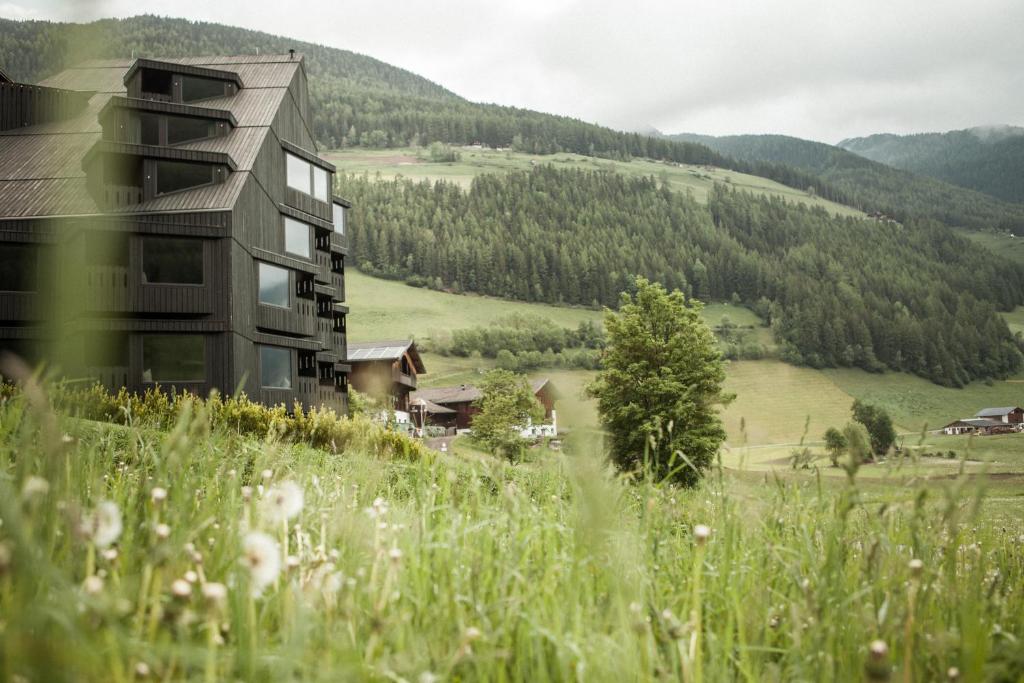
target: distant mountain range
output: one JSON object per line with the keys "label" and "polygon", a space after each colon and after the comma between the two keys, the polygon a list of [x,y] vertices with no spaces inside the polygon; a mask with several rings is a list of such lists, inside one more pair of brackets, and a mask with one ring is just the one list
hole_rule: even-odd
{"label": "distant mountain range", "polygon": [[977,127],[943,133],[929,133],[909,135],[880,134],[843,140],[838,146],[864,157],[887,165],[925,175],[964,187],[980,191],[1007,201],[1024,203],[1024,128],[1003,125]]}

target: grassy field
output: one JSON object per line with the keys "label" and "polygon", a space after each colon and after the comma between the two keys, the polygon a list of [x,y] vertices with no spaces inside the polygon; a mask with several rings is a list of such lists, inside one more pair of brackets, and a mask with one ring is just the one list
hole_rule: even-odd
{"label": "grassy field", "polygon": [[1011,235],[1007,233],[1000,232],[978,231],[961,229],[957,231],[967,239],[996,253],[1009,258],[1020,264],[1024,264],[1024,237]]}
{"label": "grassy field", "polygon": [[700,201],[705,201],[709,191],[716,182],[758,194],[773,195],[815,206],[821,206],[838,215],[864,215],[860,211],[834,203],[761,177],[748,175],[714,167],[684,165],[638,159],[627,162],[607,160],[573,154],[539,155],[475,148],[461,148],[461,161],[441,163],[424,160],[422,149],[395,149],[379,150],[349,149],[326,152],[323,156],[342,172],[379,174],[388,178],[400,176],[415,180],[447,180],[468,187],[475,175],[528,169],[537,164],[548,163],[562,167],[575,167],[594,170],[605,169],[632,176],[653,176],[663,180],[676,191],[689,192]]}
{"label": "grassy field", "polygon": [[205,412],[182,404],[176,426],[165,432],[139,419],[124,427],[51,414],[43,395],[33,390],[31,403],[18,393],[0,405],[0,679],[6,681],[466,681],[746,681],[837,680],[945,680],[952,666],[965,681],[1019,680],[1024,676],[1023,507],[994,483],[955,474],[931,481],[894,467],[883,485],[785,473],[774,478],[715,469],[700,487],[691,491],[613,476],[602,464],[595,444],[569,440],[568,451],[514,465],[474,453],[392,460],[356,447],[332,454],[270,436],[263,441],[212,426]]}

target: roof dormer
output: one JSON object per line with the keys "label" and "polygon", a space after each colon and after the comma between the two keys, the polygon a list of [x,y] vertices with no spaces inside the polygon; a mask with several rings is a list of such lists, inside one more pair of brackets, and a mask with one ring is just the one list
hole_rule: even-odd
{"label": "roof dormer", "polygon": [[237,93],[243,86],[240,76],[235,72],[218,69],[138,58],[125,75],[124,82],[129,97],[151,100],[188,104],[200,103],[207,100],[231,96]]}

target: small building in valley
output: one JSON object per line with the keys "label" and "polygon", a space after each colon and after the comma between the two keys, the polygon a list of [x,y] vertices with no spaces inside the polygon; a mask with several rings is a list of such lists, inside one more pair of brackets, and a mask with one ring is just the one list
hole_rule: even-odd
{"label": "small building in valley", "polygon": [[1016,426],[1017,429],[1024,427],[1024,409],[1016,406],[1003,407],[985,408],[976,413],[975,417],[995,420],[1002,423]]}
{"label": "small building in valley", "polygon": [[1014,431],[1014,426],[991,418],[979,418],[965,418],[957,420],[943,427],[942,432],[947,435],[960,435],[971,434],[986,435],[1002,433],[1008,433]]}
{"label": "small building in valley", "polygon": [[[412,400],[424,400],[428,405],[425,418],[427,424],[443,427],[451,431],[459,431],[471,429],[473,416],[480,411],[474,403],[482,396],[481,390],[472,385],[464,384],[455,386],[420,389],[412,395]],[[545,424],[529,424],[522,427],[521,433],[523,437],[542,436],[555,436],[557,432],[557,416],[555,404],[561,395],[553,384],[546,377],[530,381],[534,395],[544,408]],[[433,411],[429,410],[430,405],[442,407],[450,412]]]}
{"label": "small building in valley", "polygon": [[410,394],[416,390],[418,375],[427,372],[414,340],[394,340],[357,343],[348,344],[348,362],[351,368],[349,377],[352,388],[380,402],[384,410],[393,410],[397,421],[402,424],[410,423]]}

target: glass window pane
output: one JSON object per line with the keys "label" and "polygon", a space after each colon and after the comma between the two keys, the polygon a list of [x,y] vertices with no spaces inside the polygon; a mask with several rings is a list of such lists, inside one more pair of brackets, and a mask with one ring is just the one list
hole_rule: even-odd
{"label": "glass window pane", "polygon": [[189,284],[204,284],[204,272],[203,241],[195,239],[160,237],[144,237],[143,242],[143,283]]}
{"label": "glass window pane", "polygon": [[170,72],[162,71],[151,69],[143,69],[141,76],[141,89],[144,94],[155,94],[170,97],[172,93],[172,76]]}
{"label": "glass window pane", "polygon": [[334,231],[345,235],[345,224],[346,210],[343,205],[336,203],[335,202],[333,210],[333,217]]}
{"label": "glass window pane", "polygon": [[82,340],[86,365],[94,367],[127,367],[129,363],[129,337],[127,333],[119,332],[100,332],[93,334],[83,335]]}
{"label": "glass window pane", "polygon": [[156,145],[160,145],[159,134],[159,118],[157,115],[148,113],[139,113],[140,129],[140,136],[141,144]]}
{"label": "glass window pane", "polygon": [[310,164],[296,156],[286,153],[287,167],[287,186],[311,195]]}
{"label": "glass window pane", "polygon": [[324,202],[328,201],[329,197],[328,191],[329,187],[329,178],[330,174],[325,170],[313,165],[313,183],[314,197]]}
{"label": "glass window pane", "polygon": [[261,386],[267,388],[290,389],[292,385],[291,370],[291,350],[280,347],[260,346],[260,370]]}
{"label": "glass window pane", "polygon": [[178,382],[205,382],[205,338],[201,335],[145,335],[143,339],[143,382],[165,383]]}
{"label": "glass window pane", "polygon": [[38,284],[38,258],[37,247],[32,244],[21,244],[5,242],[0,242],[0,291],[18,291],[23,292],[36,291]]}
{"label": "glass window pane", "polygon": [[177,144],[193,140],[203,139],[212,136],[212,122],[204,119],[181,117],[167,117],[167,144]]}
{"label": "glass window pane", "polygon": [[306,224],[285,216],[285,251],[289,253],[306,257],[310,257],[310,227]]}
{"label": "glass window pane", "polygon": [[217,97],[223,97],[225,92],[225,83],[219,80],[190,76],[182,76],[182,102],[190,102]]}
{"label": "glass window pane", "polygon": [[209,165],[167,161],[158,161],[156,165],[157,169],[157,194],[163,194],[205,185],[213,183],[213,167]]}
{"label": "glass window pane", "polygon": [[290,307],[289,270],[264,263],[259,263],[259,303],[285,307]]}

